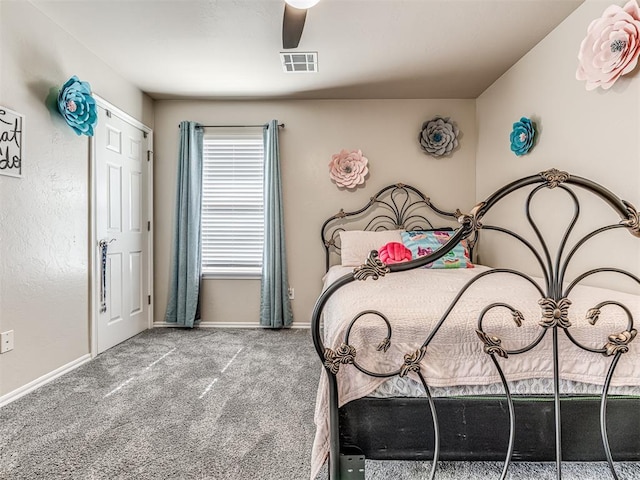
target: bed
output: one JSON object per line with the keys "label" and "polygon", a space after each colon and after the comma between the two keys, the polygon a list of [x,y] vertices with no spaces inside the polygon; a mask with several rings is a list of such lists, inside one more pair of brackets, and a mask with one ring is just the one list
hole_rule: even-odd
{"label": "bed", "polygon": [[[437,478],[438,460],[503,460],[502,478],[506,478],[511,461],[554,461],[560,479],[563,461],[608,461],[613,478],[617,478],[614,461],[640,461],[640,348],[633,319],[640,315],[640,221],[636,208],[595,182],[553,168],[509,183],[466,212],[442,210],[414,186],[398,184],[385,187],[359,209],[337,212],[321,226],[327,273],[312,316],[312,338],[324,371],[318,390],[315,419],[317,430],[312,457],[312,480],[327,459],[331,480],[365,479],[364,459],[432,460],[430,478]],[[486,266],[477,261],[485,243],[496,238],[518,245],[503,251],[514,252],[513,265]],[[602,249],[601,237],[629,252],[630,269],[618,267],[616,256],[590,251],[592,244]],[[524,221],[506,226],[504,211],[519,212]],[[568,211],[558,206],[560,200],[568,204]]]}

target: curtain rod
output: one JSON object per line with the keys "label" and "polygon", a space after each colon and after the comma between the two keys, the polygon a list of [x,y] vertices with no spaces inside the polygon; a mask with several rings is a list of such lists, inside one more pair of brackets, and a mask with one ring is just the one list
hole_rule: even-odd
{"label": "curtain rod", "polygon": [[[202,128],[257,128],[265,126],[269,124],[261,124],[259,125],[200,125],[197,127]],[[282,124],[278,124],[278,127],[282,128],[286,127],[284,123],[280,123]],[[179,127],[180,129],[180,124]]]}

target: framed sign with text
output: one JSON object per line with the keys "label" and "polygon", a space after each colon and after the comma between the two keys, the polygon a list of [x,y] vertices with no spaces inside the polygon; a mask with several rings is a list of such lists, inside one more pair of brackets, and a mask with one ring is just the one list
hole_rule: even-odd
{"label": "framed sign with text", "polygon": [[0,174],[9,176],[18,177],[22,177],[23,136],[24,122],[24,116],[7,108],[0,106]]}

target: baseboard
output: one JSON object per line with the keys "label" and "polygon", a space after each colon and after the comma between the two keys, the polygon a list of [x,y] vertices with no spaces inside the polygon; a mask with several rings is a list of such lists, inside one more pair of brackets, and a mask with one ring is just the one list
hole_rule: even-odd
{"label": "baseboard", "polygon": [[[197,322],[195,327],[200,328],[269,328],[252,322],[208,322]],[[153,322],[153,328],[169,328],[182,327],[173,323],[161,322]],[[289,329],[310,329],[310,323],[299,323],[295,322]]]}
{"label": "baseboard", "polygon": [[0,408],[35,390],[44,385],[84,364],[91,360],[91,354],[87,354],[46,374],[19,388],[0,397]]}

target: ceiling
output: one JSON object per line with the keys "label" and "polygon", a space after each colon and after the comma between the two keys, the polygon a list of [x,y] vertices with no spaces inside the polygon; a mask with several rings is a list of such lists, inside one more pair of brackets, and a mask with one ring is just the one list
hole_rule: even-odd
{"label": "ceiling", "polygon": [[342,99],[351,98],[475,98],[480,94],[581,4],[585,0],[323,0],[309,11],[298,51],[318,51],[318,73],[284,73],[280,61],[284,0],[30,0],[34,5],[125,78],[156,99],[179,98],[235,99],[284,98]]}

